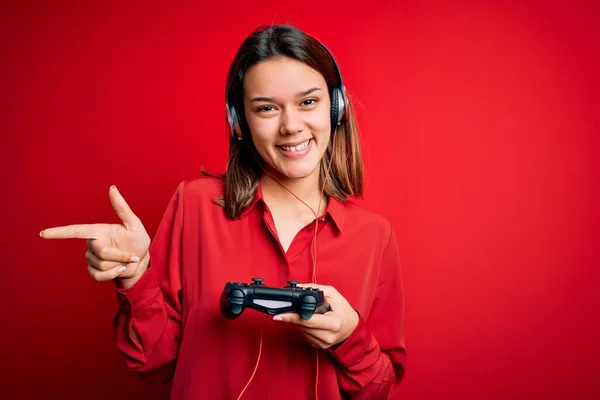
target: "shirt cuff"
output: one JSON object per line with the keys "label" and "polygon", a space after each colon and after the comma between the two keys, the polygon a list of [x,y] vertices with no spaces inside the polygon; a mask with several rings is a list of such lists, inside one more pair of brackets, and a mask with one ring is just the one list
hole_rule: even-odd
{"label": "shirt cuff", "polygon": [[117,296],[118,302],[121,309],[127,311],[132,311],[141,308],[154,302],[154,301],[160,293],[160,289],[154,276],[155,269],[149,267],[139,280],[132,286],[128,288],[124,288],[118,287],[116,282],[114,282],[114,290]]}
{"label": "shirt cuff", "polygon": [[349,368],[358,363],[362,360],[364,355],[372,350],[377,345],[373,343],[373,338],[365,322],[361,316],[359,316],[359,322],[353,331],[347,339],[338,346],[335,350],[330,348],[329,352],[336,361],[345,368]]}

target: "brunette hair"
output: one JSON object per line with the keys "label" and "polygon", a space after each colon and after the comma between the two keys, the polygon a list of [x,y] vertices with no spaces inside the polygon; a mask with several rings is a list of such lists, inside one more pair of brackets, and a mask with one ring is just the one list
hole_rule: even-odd
{"label": "brunette hair", "polygon": [[[289,25],[272,25],[264,27],[260,27],[244,40],[231,63],[226,83],[226,92],[228,100],[239,110],[238,117],[245,121],[243,110],[243,80],[245,71],[258,63],[275,58],[286,57],[301,61],[322,74],[328,86],[330,97],[332,89],[340,84],[336,71],[336,67],[329,54],[316,39],[297,28]],[[259,162],[263,162],[254,145],[247,129],[243,129],[243,140],[238,140],[234,134],[230,139],[229,154],[226,172],[219,176],[224,178],[225,183],[223,197],[215,200],[224,207],[227,216],[237,219],[254,198],[263,170]],[[351,101],[347,99],[347,118],[336,130],[334,156],[324,190],[324,194],[342,201],[354,196],[363,196],[363,169],[358,128]],[[320,184],[323,184],[332,151],[331,139],[320,165]],[[204,174],[211,175],[204,170]]]}

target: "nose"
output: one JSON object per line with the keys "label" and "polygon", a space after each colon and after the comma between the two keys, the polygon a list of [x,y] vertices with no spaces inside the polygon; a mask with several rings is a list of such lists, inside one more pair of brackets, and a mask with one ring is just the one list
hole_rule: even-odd
{"label": "nose", "polygon": [[302,116],[298,110],[292,109],[286,109],[282,114],[279,134],[284,135],[291,135],[302,132],[304,126],[304,122]]}

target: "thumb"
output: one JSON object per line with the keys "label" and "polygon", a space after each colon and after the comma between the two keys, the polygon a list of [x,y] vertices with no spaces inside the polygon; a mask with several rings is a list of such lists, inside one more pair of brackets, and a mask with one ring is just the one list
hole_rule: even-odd
{"label": "thumb", "polygon": [[335,287],[331,286],[312,283],[304,283],[297,286],[302,287],[310,287],[321,290],[323,293],[325,301],[331,310],[337,309],[339,305],[343,298],[343,296],[339,293]]}
{"label": "thumb", "polygon": [[139,219],[133,212],[125,200],[116,187],[115,185],[111,186],[109,191],[109,195],[113,208],[123,223],[126,228],[129,229],[135,225],[139,224]]}

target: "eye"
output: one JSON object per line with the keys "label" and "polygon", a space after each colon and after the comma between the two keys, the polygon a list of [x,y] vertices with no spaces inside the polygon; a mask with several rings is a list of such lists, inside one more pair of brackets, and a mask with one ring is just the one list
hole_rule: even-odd
{"label": "eye", "polygon": [[258,112],[266,112],[273,111],[274,109],[274,107],[270,105],[265,105],[267,106],[262,106],[257,109]]}
{"label": "eye", "polygon": [[316,104],[316,103],[318,100],[319,99],[312,98],[311,99],[307,99],[302,102],[302,105],[308,106]]}

